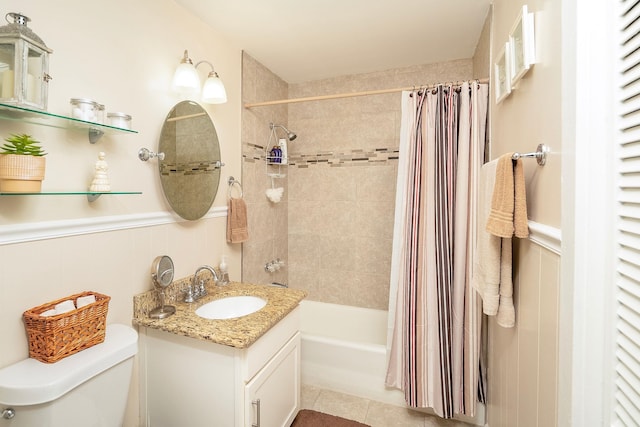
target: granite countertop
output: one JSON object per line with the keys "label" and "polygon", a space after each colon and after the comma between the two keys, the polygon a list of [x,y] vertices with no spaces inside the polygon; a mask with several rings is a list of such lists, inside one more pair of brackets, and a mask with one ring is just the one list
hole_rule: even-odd
{"label": "granite countertop", "polygon": [[[149,291],[134,297],[134,324],[228,346],[239,348],[247,348],[294,309],[298,306],[299,302],[306,297],[307,293],[301,290],[271,286],[233,282],[227,285],[218,286],[211,283],[207,284],[208,295],[192,303],[185,303],[179,298],[182,294],[181,290],[184,284],[176,286],[173,292],[167,292],[167,305],[175,305],[176,313],[164,319],[152,319],[148,317],[148,312],[159,305],[156,291]],[[238,318],[219,320],[204,319],[195,314],[195,310],[201,306],[213,300],[226,296],[251,295],[263,298],[267,301],[266,306],[257,312]]]}

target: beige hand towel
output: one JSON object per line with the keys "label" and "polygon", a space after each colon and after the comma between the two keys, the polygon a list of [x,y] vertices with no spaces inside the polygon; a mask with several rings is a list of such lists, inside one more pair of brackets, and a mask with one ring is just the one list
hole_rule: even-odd
{"label": "beige hand towel", "polygon": [[528,221],[525,180],[524,175],[524,168],[522,159],[517,159],[514,169],[514,233],[517,238],[525,238],[529,236]]}
{"label": "beige hand towel", "polygon": [[507,153],[499,157],[496,169],[496,174],[489,217],[486,226],[487,231],[496,236],[507,238],[514,236],[521,238],[528,237],[528,230],[526,202],[526,195],[523,164],[521,159],[515,160],[515,166],[512,159],[513,153]]}
{"label": "beige hand towel", "polygon": [[227,224],[227,242],[232,243],[241,243],[247,241],[249,237],[247,223],[247,208],[243,199],[239,198],[230,198],[228,203]]}
{"label": "beige hand towel", "polygon": [[487,231],[496,236],[501,237],[509,237],[513,236],[514,230],[513,220],[514,204],[514,180],[512,160],[513,153],[507,153],[498,158],[498,162],[496,168],[496,173],[490,211],[486,226]]}

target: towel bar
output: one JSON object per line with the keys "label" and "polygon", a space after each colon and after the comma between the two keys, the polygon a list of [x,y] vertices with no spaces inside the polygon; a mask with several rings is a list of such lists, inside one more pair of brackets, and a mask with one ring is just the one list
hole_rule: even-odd
{"label": "towel bar", "polygon": [[536,152],[524,153],[517,153],[517,152],[512,155],[512,160],[517,160],[521,158],[536,158],[538,165],[543,166],[546,164],[547,153],[549,152],[549,148],[544,144],[538,144]]}

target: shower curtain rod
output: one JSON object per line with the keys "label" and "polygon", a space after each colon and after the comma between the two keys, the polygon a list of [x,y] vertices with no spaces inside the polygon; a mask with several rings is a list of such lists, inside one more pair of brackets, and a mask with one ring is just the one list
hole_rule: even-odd
{"label": "shower curtain rod", "polygon": [[416,86],[398,88],[367,91],[316,96],[278,100],[252,103],[248,103],[244,105],[245,108],[249,108],[284,104],[305,102],[323,100],[344,98],[364,96],[385,94],[390,93],[414,90],[419,89],[432,89],[437,87],[440,85],[450,84],[453,86],[461,86],[464,82],[488,83],[490,79],[486,78],[484,79],[477,79],[466,81],[459,81],[455,82]]}

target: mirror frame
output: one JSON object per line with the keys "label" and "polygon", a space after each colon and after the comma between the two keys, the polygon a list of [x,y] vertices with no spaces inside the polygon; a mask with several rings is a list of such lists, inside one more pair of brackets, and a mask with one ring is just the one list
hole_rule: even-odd
{"label": "mirror frame", "polygon": [[170,110],[163,124],[158,145],[158,152],[164,153],[164,159],[158,161],[160,179],[165,197],[172,209],[181,217],[188,220],[197,220],[206,214],[212,206],[219,187],[221,159],[219,141],[215,127],[207,111],[195,101],[180,101]]}

